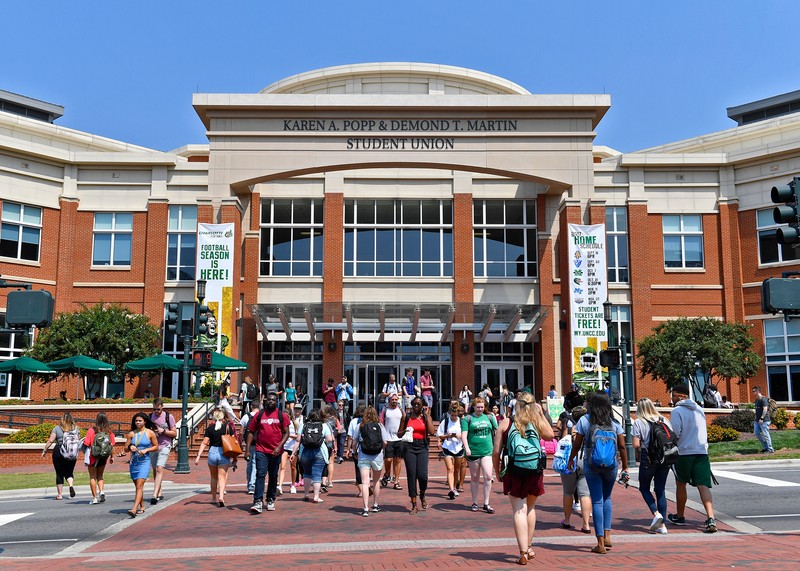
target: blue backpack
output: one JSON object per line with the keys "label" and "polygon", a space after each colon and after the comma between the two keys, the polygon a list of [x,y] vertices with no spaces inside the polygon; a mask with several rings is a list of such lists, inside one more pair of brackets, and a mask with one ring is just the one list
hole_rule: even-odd
{"label": "blue backpack", "polygon": [[508,434],[506,449],[509,468],[513,467],[513,471],[518,472],[532,472],[539,473],[544,469],[545,455],[541,447],[540,438],[533,425],[529,423],[525,431],[525,435],[520,434],[513,422]]}
{"label": "blue backpack", "polygon": [[572,435],[567,435],[560,439],[554,456],[553,465],[553,470],[565,476],[573,472],[568,468],[568,463],[572,447]]}
{"label": "blue backpack", "polygon": [[616,465],[617,445],[617,436],[612,425],[591,425],[589,431],[587,456],[589,465],[592,469],[598,471],[607,470]]}

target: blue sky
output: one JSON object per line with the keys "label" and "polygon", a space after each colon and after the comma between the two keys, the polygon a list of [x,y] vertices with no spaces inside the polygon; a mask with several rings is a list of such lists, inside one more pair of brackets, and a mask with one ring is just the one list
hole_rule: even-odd
{"label": "blue sky", "polygon": [[402,2],[373,1],[151,1],[127,2],[106,0],[99,2],[34,1],[6,11],[0,44],[4,57],[0,72],[0,88],[66,106],[65,115],[57,124],[160,150],[170,150],[185,144],[206,142],[203,126],[191,106],[192,92],[253,93],[284,77],[327,66],[378,61],[416,61],[468,67],[504,77],[536,93],[610,93],[613,107],[599,126],[596,143],[627,152],[732,127],[725,108],[800,88],[800,58],[795,23],[800,21],[800,1],[693,0],[592,2],[575,0],[539,1],[406,0]]}

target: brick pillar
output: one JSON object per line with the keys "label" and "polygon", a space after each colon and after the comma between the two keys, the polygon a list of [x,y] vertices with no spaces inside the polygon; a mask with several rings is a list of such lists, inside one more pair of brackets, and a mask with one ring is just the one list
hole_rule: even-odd
{"label": "brick pillar", "polygon": [[571,382],[573,371],[572,338],[570,312],[569,308],[571,296],[569,273],[570,264],[569,255],[569,235],[568,224],[582,224],[580,204],[577,199],[567,199],[562,205],[559,220],[559,227],[558,256],[560,271],[560,301],[562,309],[566,309],[566,314],[562,314],[560,320],[566,323],[565,329],[560,329],[562,347],[561,382],[562,388]]}
{"label": "brick pillar", "polygon": [[164,284],[166,273],[167,253],[168,204],[165,200],[151,199],[148,203],[146,232],[144,281],[143,304],[143,312],[152,324],[158,327],[162,327],[164,312]]}
{"label": "brick pillar", "polygon": [[[474,284],[473,255],[473,202],[471,193],[459,192],[453,195],[453,225],[454,289],[453,294],[456,310],[455,323],[468,323],[473,321]],[[453,335],[454,341],[450,351],[453,356],[453,366],[451,386],[451,394],[456,395],[466,383],[472,388],[474,381],[474,337],[472,333],[461,332]],[[468,352],[462,352],[461,347],[464,342],[470,346]]]}
{"label": "brick pillar", "polygon": [[[78,199],[59,198],[60,214],[57,235],[52,237],[58,242],[55,249],[59,254],[56,272],[55,309],[53,313],[57,314],[73,310],[73,291],[75,260],[77,218],[77,210],[79,203]],[[50,232],[43,228],[43,236],[45,232],[50,239]],[[42,247],[46,242],[42,240]]]}
{"label": "brick pillar", "polygon": [[[244,277],[241,290],[243,297],[241,314],[237,316],[240,321],[242,344],[240,351],[242,358],[249,366],[246,374],[251,377],[261,387],[261,348],[257,338],[255,321],[248,307],[258,303],[258,295],[259,285],[258,278],[260,274],[259,254],[260,238],[259,233],[261,197],[259,193],[254,192],[251,196],[249,218],[242,225],[249,227],[244,237],[243,252],[243,266],[242,273]],[[240,389],[244,374],[240,378]]]}
{"label": "brick pillar", "polygon": [[[547,311],[547,316],[544,320],[538,342],[534,344],[535,395],[542,395],[547,392],[543,389],[550,384],[556,384],[560,394],[564,394],[564,378],[557,380],[560,376],[556,363],[556,345],[554,336],[557,332],[557,324],[560,318],[559,311],[554,305],[554,297],[560,292],[560,286],[554,275],[554,251],[556,243],[555,237],[540,231],[538,244],[539,278],[539,297],[540,311]],[[537,225],[539,229],[549,228],[546,215],[548,195],[538,195],[537,200]]]}
{"label": "brick pillar", "polygon": [[[342,192],[325,192],[323,240],[324,244],[323,271],[323,308],[324,322],[342,322],[343,281],[344,197]],[[329,376],[338,381],[342,373],[344,352],[341,332],[323,331],[323,359],[322,384]],[[329,350],[329,343],[335,343],[334,351]],[[321,385],[314,389],[319,390],[321,395]]]}

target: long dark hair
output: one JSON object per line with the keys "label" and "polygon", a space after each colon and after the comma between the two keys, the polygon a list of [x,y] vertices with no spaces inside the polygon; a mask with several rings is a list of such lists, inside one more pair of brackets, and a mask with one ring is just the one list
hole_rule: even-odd
{"label": "long dark hair", "polygon": [[101,412],[97,414],[95,422],[95,432],[110,432],[110,427],[108,419],[106,413]]}
{"label": "long dark hair", "polygon": [[314,408],[316,409],[311,410],[307,418],[307,422],[323,422],[323,412],[318,408]]}
{"label": "long dark hair", "polygon": [[149,416],[143,412],[138,412],[132,417],[131,426],[131,431],[135,432],[137,429],[135,422],[137,418],[143,418],[145,422],[145,429],[155,430],[156,426]]}
{"label": "long dark hair", "polygon": [[591,394],[588,404],[588,409],[591,424],[596,425],[610,425],[612,420],[612,406],[608,395],[603,391],[598,391]]}

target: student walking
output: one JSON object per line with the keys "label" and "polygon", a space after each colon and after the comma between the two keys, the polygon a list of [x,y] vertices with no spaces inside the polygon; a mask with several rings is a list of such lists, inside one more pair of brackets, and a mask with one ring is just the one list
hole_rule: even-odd
{"label": "student walking", "polygon": [[773,447],[770,432],[770,426],[771,422],[769,406],[769,399],[761,393],[761,386],[756,386],[752,389],[755,399],[755,410],[754,433],[762,445],[761,453],[774,453],[775,451]]}
{"label": "student walking", "polygon": [[112,451],[115,443],[115,436],[110,427],[107,415],[102,412],[97,414],[94,426],[88,430],[83,441],[85,449],[85,463],[88,469],[90,480],[90,488],[92,495],[92,499],[89,504],[105,503],[104,482],[103,476],[107,463],[113,463]]}
{"label": "student walking", "polygon": [[[648,452],[653,436],[653,428],[657,422],[663,422],[671,432],[672,427],[668,420],[658,413],[652,401],[647,398],[642,398],[637,402],[636,417],[632,430],[634,447],[639,453],[639,469],[638,476],[640,493],[651,512],[653,516],[649,530],[659,534],[667,534],[667,528],[664,524],[667,512],[666,483],[673,464],[657,464],[650,458]],[[654,486],[655,497],[651,491],[651,482]]]}
{"label": "student walking", "polygon": [[158,438],[158,449],[151,454],[151,465],[153,470],[154,480],[154,486],[153,495],[150,501],[151,505],[155,505],[164,498],[162,491],[162,485],[165,468],[171,451],[173,439],[177,437],[176,423],[174,417],[168,412],[164,410],[163,399],[157,398],[152,403],[153,411],[150,415],[150,419],[154,425],[153,430]]}
{"label": "student walking", "polygon": [[42,457],[44,457],[51,445],[55,443],[52,453],[52,461],[56,476],[56,487],[57,493],[55,500],[63,500],[63,485],[66,480],[69,487],[70,498],[75,498],[74,479],[74,470],[81,446],[80,432],[70,412],[64,412],[60,421],[52,430],[42,452]]}
{"label": "student walking", "polygon": [[448,497],[452,500],[458,496],[456,475],[460,474],[461,466],[465,461],[465,454],[461,437],[462,432],[459,414],[459,405],[458,401],[452,401],[448,411],[441,421],[437,430],[437,435],[440,439],[442,451],[447,471]]}
{"label": "student walking", "polygon": [[131,479],[135,485],[135,496],[133,508],[127,512],[132,519],[145,512],[143,496],[144,486],[151,469],[151,453],[158,452],[159,444],[157,437],[154,431],[156,424],[143,412],[138,412],[133,417],[131,423],[131,431],[127,434],[128,448],[131,453],[131,457],[129,470]]}
{"label": "student walking", "polygon": [[617,473],[617,453],[620,457],[622,466],[621,480],[627,481],[628,458],[626,454],[623,428],[612,417],[612,408],[609,396],[603,390],[591,394],[588,404],[588,413],[579,420],[573,431],[574,443],[571,451],[568,465],[573,471],[577,468],[576,457],[582,448],[584,455],[584,471],[592,502],[592,512],[597,543],[592,549],[593,553],[605,554],[613,545],[611,539],[612,505],[611,497]]}
{"label": "student walking", "polygon": [[494,434],[498,427],[495,416],[484,414],[486,405],[483,397],[476,397],[472,404],[472,413],[464,417],[461,422],[462,434],[462,442],[470,470],[472,503],[471,510],[476,513],[479,509],[478,494],[480,486],[480,476],[483,475],[483,510],[490,514],[495,513],[490,504],[490,497],[492,485],[492,467],[493,440]]}
{"label": "student walking", "polygon": [[248,453],[244,460],[248,460],[250,445],[255,441],[256,467],[257,471],[253,504],[250,509],[251,513],[258,514],[262,513],[264,496],[265,480],[268,476],[266,490],[267,512],[276,510],[275,502],[277,491],[278,474],[285,443],[289,436],[289,420],[285,413],[278,409],[278,394],[269,392],[264,404],[264,409],[250,421],[246,446]]}
{"label": "student walking", "polygon": [[224,409],[217,407],[212,412],[213,423],[209,423],[205,430],[204,437],[195,459],[195,465],[199,464],[203,452],[208,448],[207,464],[209,469],[210,483],[211,503],[220,507],[225,507],[224,498],[227,484],[228,470],[233,462],[223,454],[222,435],[235,435],[235,427],[231,421],[225,422],[227,414]]}
{"label": "student walking", "polygon": [[408,494],[411,502],[410,515],[418,514],[417,491],[419,487],[419,497],[421,510],[426,510],[428,506],[426,495],[428,482],[429,436],[435,435],[432,419],[423,407],[423,400],[419,397],[414,397],[411,401],[411,412],[402,418],[399,430],[399,434],[404,434],[407,428],[411,428],[413,435],[412,441],[405,443],[404,457],[408,483]]}
{"label": "student walking", "polygon": [[[538,499],[544,492],[543,474],[544,458],[538,468],[532,469],[513,466],[508,467],[502,478],[504,494],[508,496],[513,510],[513,522],[520,555],[518,564],[526,565],[535,555],[531,546],[536,524],[535,504]],[[505,418],[500,424],[494,438],[492,461],[495,471],[501,474],[500,461],[501,451],[506,448],[511,432],[515,430],[526,444],[530,442],[539,446],[539,438],[549,440],[553,438],[552,425],[546,420],[540,407],[529,393],[524,393],[517,401],[514,419]]]}
{"label": "student walking", "polygon": [[677,385],[671,389],[671,399],[675,406],[671,415],[671,422],[678,441],[679,458],[676,467],[676,514],[668,514],[668,521],[676,525],[685,525],[685,507],[687,499],[687,483],[697,488],[702,503],[706,512],[705,533],[715,533],[717,529],[714,514],[711,491],[712,485],[712,475],[708,452],[707,428],[705,414],[700,406],[689,397],[689,387],[685,385]]}

